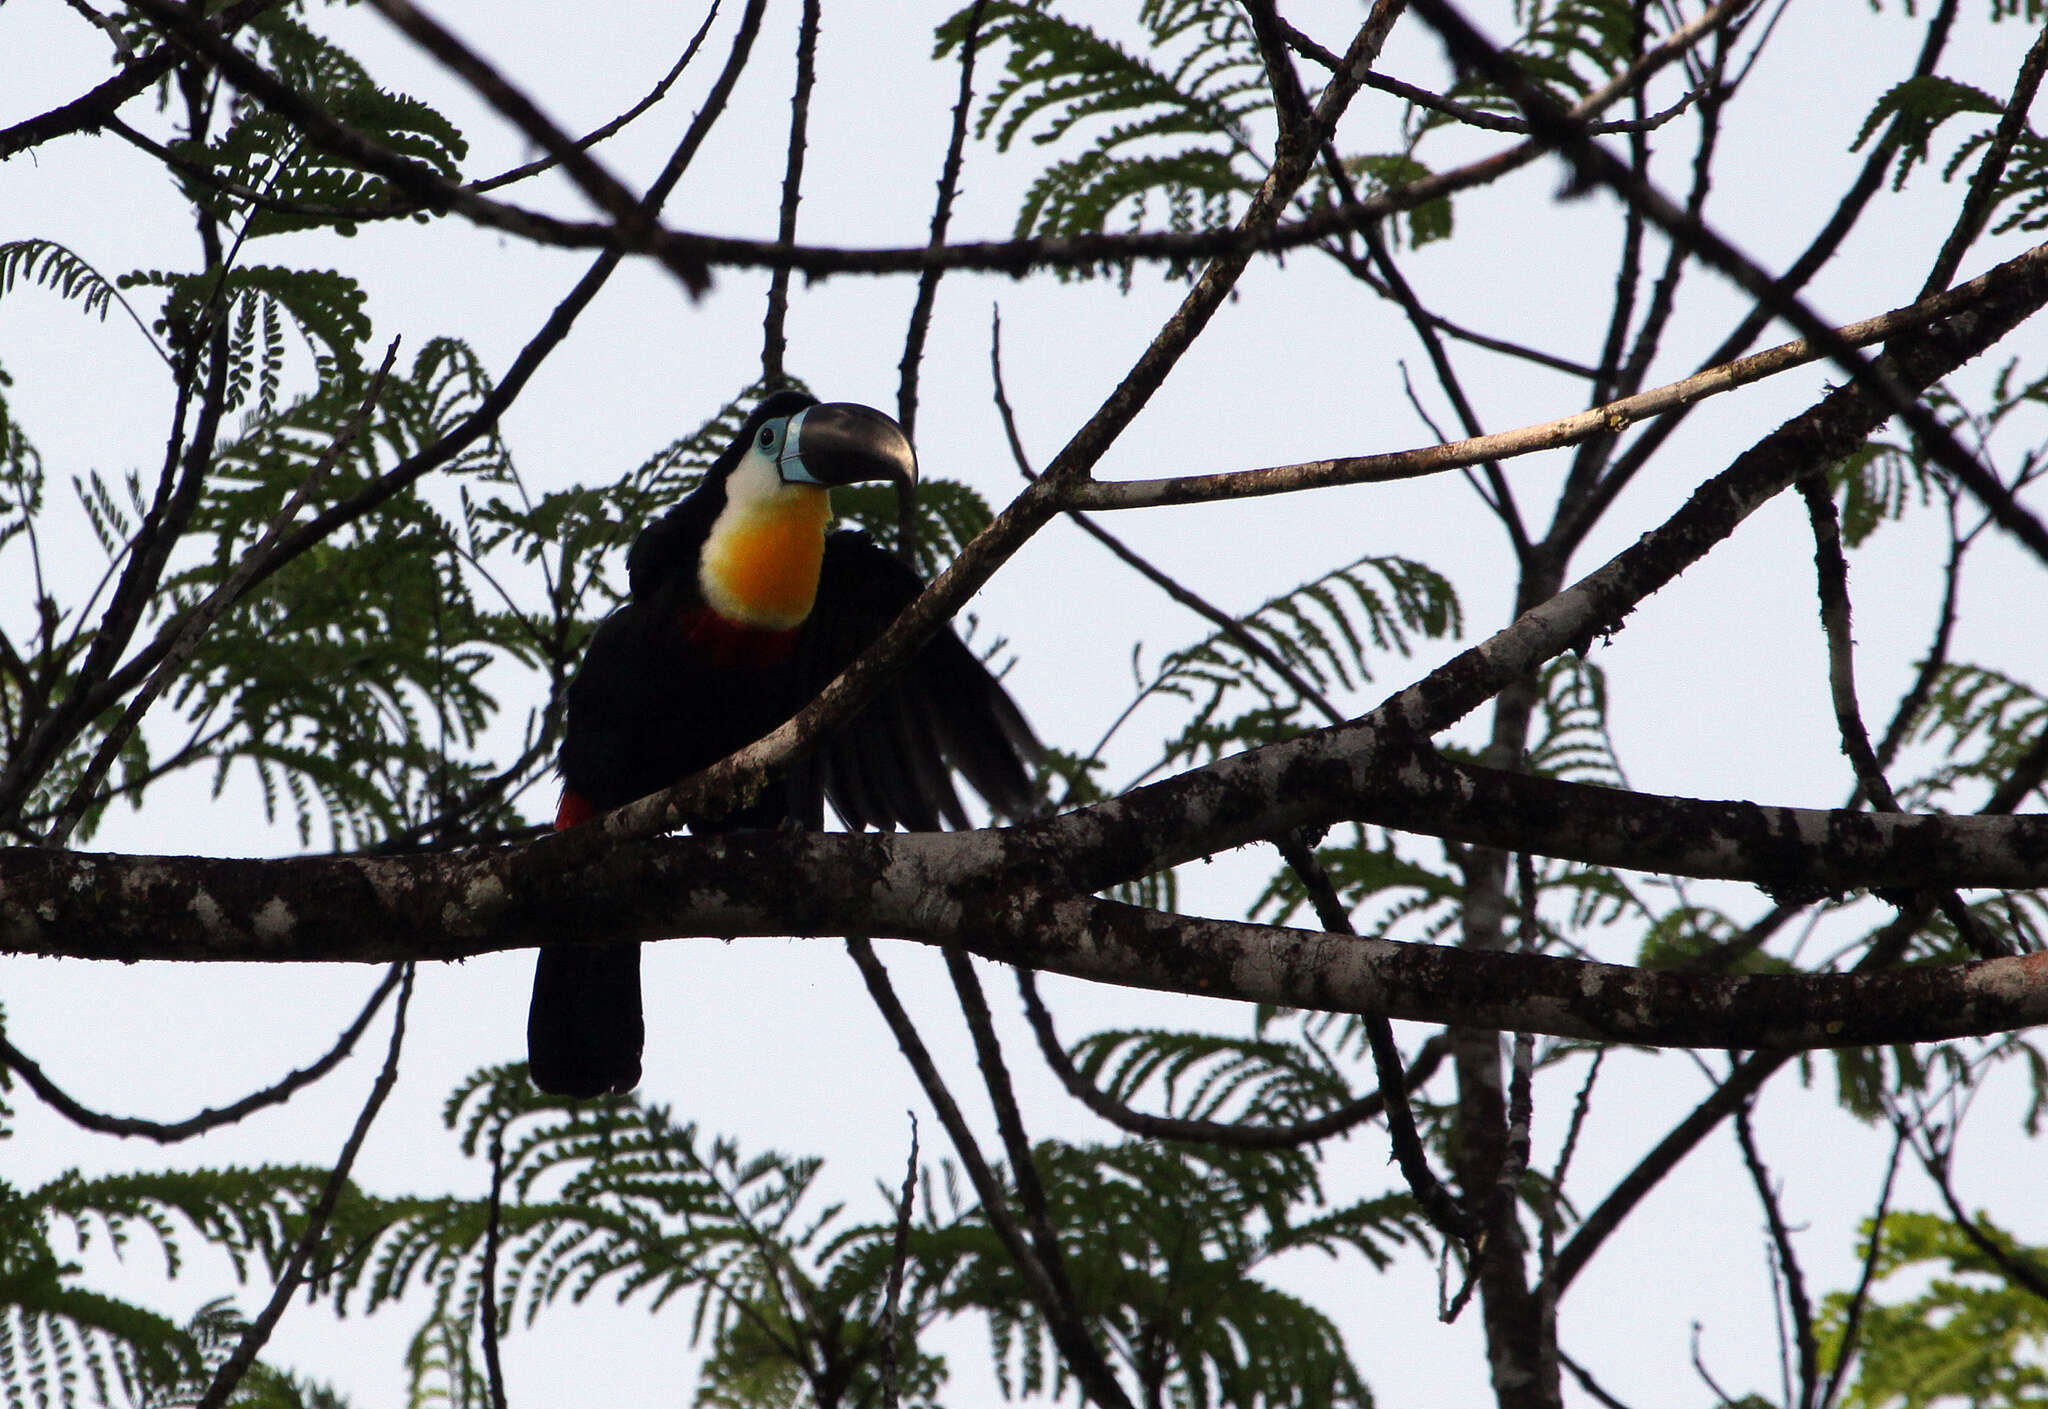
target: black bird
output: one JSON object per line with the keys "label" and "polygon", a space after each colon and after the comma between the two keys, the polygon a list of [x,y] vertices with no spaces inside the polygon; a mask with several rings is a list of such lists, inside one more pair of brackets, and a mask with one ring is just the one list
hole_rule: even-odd
{"label": "black bird", "polygon": [[[900,425],[879,411],[782,390],[763,399],[696,489],[639,535],[629,552],[630,599],[599,626],[567,695],[566,731],[559,762],[565,786],[556,825],[560,830],[659,790],[723,758],[782,724],[854,659],[922,589],[918,575],[857,530],[830,532],[829,487],[876,479],[916,485],[915,453]],[[949,628],[935,635],[878,698],[747,808],[695,831],[821,825],[826,796],[848,826],[927,830],[968,824],[950,773],[957,769],[998,814],[1021,818],[1036,800],[1028,768],[1040,747],[1009,695]],[[532,1080],[546,1092],[582,1098],[629,1090],[639,1081],[643,1040],[638,943],[540,949],[527,1030]]]}

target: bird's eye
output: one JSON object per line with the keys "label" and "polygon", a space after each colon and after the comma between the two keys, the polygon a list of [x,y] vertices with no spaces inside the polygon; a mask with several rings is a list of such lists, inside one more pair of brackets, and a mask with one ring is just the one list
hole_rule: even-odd
{"label": "bird's eye", "polygon": [[775,428],[771,426],[764,426],[759,434],[758,443],[763,450],[773,449],[776,438]]}

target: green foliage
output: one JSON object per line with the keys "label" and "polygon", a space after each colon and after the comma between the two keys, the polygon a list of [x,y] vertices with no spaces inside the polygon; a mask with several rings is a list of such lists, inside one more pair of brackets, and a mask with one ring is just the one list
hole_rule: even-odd
{"label": "green foliage", "polygon": [[[1240,1407],[1365,1405],[1371,1401],[1333,1325],[1319,1312],[1252,1275],[1267,1263],[1292,1251],[1353,1252],[1382,1267],[1393,1248],[1423,1237],[1408,1195],[1391,1195],[1301,1217],[1321,1201],[1314,1158],[1300,1151],[1180,1150],[1135,1141],[1112,1145],[1041,1144],[1034,1150],[1051,1224],[1058,1234],[1076,1299],[1111,1353],[1137,1379],[1139,1402]],[[1059,1393],[1065,1383],[1063,1366],[1048,1372],[1050,1333],[1022,1295],[1016,1268],[973,1216],[923,1237],[934,1249],[952,1248],[959,1258],[946,1304],[985,1312],[1007,1394]]]}
{"label": "green foliage", "polygon": [[2012,773],[2015,766],[2048,726],[2048,701],[2026,682],[1987,668],[1957,663],[1937,674],[1917,735],[1922,742],[1941,745],[1941,759],[1899,792],[1902,804],[1909,808],[1957,804],[1960,790],[1972,784],[1978,789],[1994,788]]}
{"label": "green foliage", "polygon": [[[976,42],[981,51],[1006,46],[1005,74],[984,99],[975,130],[1003,150],[1028,131],[1032,143],[1047,147],[1072,137],[1086,144],[1077,155],[1054,161],[1030,186],[1015,222],[1017,235],[1065,236],[1104,232],[1119,218],[1135,229],[1161,214],[1170,228],[1185,230],[1224,224],[1261,181],[1265,164],[1254,148],[1253,123],[1272,105],[1255,37],[1242,8],[1225,0],[1145,0],[1137,12],[1150,52],[1132,52],[1087,26],[1054,13],[1048,0],[1000,0],[981,6]],[[974,6],[968,6],[940,25],[936,53],[943,58],[962,44]]]}
{"label": "green foliage", "polygon": [[[356,219],[388,215],[396,202],[387,182],[305,141],[293,126],[260,104],[237,105],[224,129],[210,141],[177,143],[173,152],[190,165],[181,172],[181,186],[191,203],[225,222],[240,221],[249,238],[316,227],[353,234]],[[257,16],[250,27],[258,42],[257,53],[279,77],[310,96],[357,133],[443,177],[457,180],[468,143],[451,121],[426,104],[379,87],[356,59],[307,27],[286,9],[270,9]]]}
{"label": "green foliage", "polygon": [[43,505],[44,475],[41,457],[10,411],[5,391],[11,380],[0,367],[0,550],[18,536],[33,533],[33,525]]}
{"label": "green foliage", "polygon": [[[254,1263],[275,1271],[324,1176],[318,1169],[277,1168],[163,1171],[87,1179],[71,1172],[33,1190],[0,1183],[0,1382],[10,1406],[70,1406],[124,1400],[140,1407],[192,1403],[240,1338],[243,1322],[225,1301],[212,1301],[183,1326],[147,1308],[81,1286],[81,1266],[60,1254],[59,1229],[79,1252],[102,1238],[117,1255],[125,1253],[135,1232],[148,1234],[173,1278],[181,1271],[183,1231],[228,1256],[238,1276],[247,1276]],[[240,1409],[339,1409],[341,1400],[260,1365],[232,1401]]]}
{"label": "green foliage", "polygon": [[[1349,155],[1342,163],[1359,187],[1361,197],[1369,198],[1420,182],[1433,174],[1432,169],[1411,154],[1405,153]],[[1406,215],[1408,242],[1414,248],[1451,237],[1454,227],[1452,202],[1448,196],[1441,196],[1414,206]],[[1335,199],[1337,194],[1329,190],[1327,173],[1318,168],[1319,189],[1327,199]]]}
{"label": "green foliage", "polygon": [[1838,497],[1842,536],[1848,547],[1860,547],[1884,522],[1900,520],[1916,502],[1924,506],[1931,498],[1933,482],[1926,462],[1905,448],[1875,439],[1835,464],[1829,472],[1830,484]]}
{"label": "green foliage", "polygon": [[[1545,90],[1554,101],[1569,106],[1615,77],[1631,63],[1647,35],[1642,32],[1637,7],[1624,0],[1516,0],[1513,10],[1522,30],[1502,48],[1517,64],[1523,76]],[[1476,73],[1463,75],[1446,95],[1471,107],[1517,116],[1521,108],[1505,90]],[[1442,113],[1428,112],[1419,117],[1418,132],[1425,132],[1455,121]]]}
{"label": "green foliage", "polygon": [[[1360,933],[1385,934],[1406,923],[1415,937],[1426,940],[1441,936],[1455,920],[1463,889],[1456,877],[1401,854],[1390,834],[1357,827],[1351,840],[1317,847],[1315,856],[1338,890]],[[1292,869],[1281,868],[1249,911],[1254,917],[1274,923],[1290,922],[1308,906],[1308,895]],[[1369,904],[1373,907],[1362,917],[1356,912]]]}
{"label": "green foliage", "polygon": [[1746,929],[1723,911],[1708,906],[1680,903],[1654,916],[1645,930],[1636,962],[1645,969],[1705,969],[1725,973],[1780,973],[1790,971],[1791,965],[1757,947],[1731,955],[1731,948],[1741,939]]}
{"label": "green foliage", "polygon": [[[1938,1403],[1961,1403],[1979,1409],[2038,1404],[2048,1392],[2048,1375],[2039,1358],[2048,1341],[2048,1300],[2009,1279],[2006,1270],[1949,1220],[1926,1213],[1893,1212],[1883,1220],[1872,1296],[1862,1309],[1863,1323],[1854,1374],[1840,1402],[1848,1409],[1930,1409]],[[1825,1298],[1818,1327],[1824,1364],[1839,1361],[1852,1294],[1838,1291]],[[2036,1279],[2048,1278],[2048,1251],[2027,1247],[1980,1217],[1977,1226],[2003,1259],[2027,1265]],[[1901,1299],[1888,1301],[1882,1293],[1895,1288]],[[1874,1230],[1865,1225],[1865,1251]]]}
{"label": "green foliage", "polygon": [[[502,1335],[558,1302],[599,1296],[688,1308],[690,1335],[708,1348],[696,1403],[733,1406],[823,1402],[828,1384],[845,1404],[872,1401],[885,1354],[878,1326],[898,1233],[893,1215],[860,1225],[811,1199],[818,1161],[743,1152],[731,1139],[705,1139],[658,1107],[628,1098],[581,1104],[539,1095],[518,1065],[476,1072],[450,1096],[443,1115],[465,1154],[488,1162],[503,1196],[495,1289]],[[1335,1328],[1324,1315],[1254,1275],[1288,1253],[1355,1254],[1377,1268],[1424,1231],[1405,1193],[1327,1207],[1312,1152],[1172,1151],[1137,1142],[1104,1146],[1045,1143],[1035,1157],[1081,1311],[1140,1385],[1177,1403],[1257,1409],[1367,1404],[1369,1398]],[[125,1249],[133,1232],[147,1232],[177,1274],[181,1228],[230,1253],[239,1274],[278,1267],[324,1177],[317,1169],[273,1168],[64,1180],[0,1200],[8,1261],[0,1264],[0,1372],[9,1386],[59,1386],[54,1403],[121,1390],[138,1403],[188,1402],[238,1340],[244,1323],[226,1303],[211,1303],[190,1327],[72,1286],[77,1268],[57,1261],[49,1235],[54,1223]],[[373,1311],[417,1290],[429,1306],[408,1358],[413,1404],[483,1403],[477,1349],[489,1199],[374,1195],[346,1186],[327,1229],[318,1292],[341,1310]],[[1018,1393],[1059,1392],[1045,1328],[1016,1284],[1017,1271],[978,1208],[938,1199],[927,1176],[923,1212],[909,1227],[895,1354],[905,1404],[935,1405],[947,1368],[918,1338],[940,1319],[973,1315],[988,1324],[999,1375]],[[1338,1077],[1317,1049],[1261,1042],[1174,1053],[1169,1034],[1125,1034],[1095,1043],[1131,1081],[1191,1082],[1189,1110],[1239,1109],[1278,1119],[1338,1100]],[[235,1404],[330,1409],[333,1392],[267,1369],[245,1384]]]}
{"label": "green foliage", "polygon": [[244,266],[193,272],[139,271],[121,277],[120,288],[163,288],[167,293],[155,326],[175,347],[192,346],[220,318],[230,327],[230,409],[243,404],[252,378],[262,381],[264,410],[274,405],[283,369],[282,319],[289,319],[306,340],[324,381],[338,379],[354,382],[361,372],[361,343],[370,335],[370,322],[363,310],[364,294],[353,279],[333,271],[297,270],[274,266]]}
{"label": "green foliage", "polygon": [[1929,74],[1907,79],[1886,92],[1873,107],[1849,150],[1858,150],[1882,129],[1897,145],[1897,162],[1894,172],[1893,189],[1901,189],[1914,166],[1929,160],[1929,146],[1935,132],[1949,119],[1964,113],[2002,114],[2003,106],[1999,99],[1982,90],[1956,80]]}
{"label": "green foliage", "polygon": [[1355,1098],[1348,1076],[1318,1043],[1244,1039],[1187,1031],[1143,1029],[1101,1031],[1075,1044],[1070,1056],[1080,1072],[1115,1101],[1133,1105],[1149,1085],[1157,1082],[1166,1111],[1177,1118],[1291,1125],[1323,1114]]}
{"label": "green foliage", "polygon": [[[2048,140],[2025,125],[2016,134],[1999,179],[1992,188],[1992,198],[1985,214],[1992,234],[2001,234],[2016,230],[2036,231],[2048,226]],[[1963,166],[1989,146],[1995,135],[1990,127],[1963,140],[1944,169],[1944,179],[1952,179]],[[2012,208],[2000,219],[1996,214],[2009,204]]]}
{"label": "green foliage", "polygon": [[[1416,638],[1439,639],[1456,635],[1462,629],[1462,614],[1450,583],[1422,563],[1395,556],[1368,556],[1275,597],[1238,619],[1237,626],[1318,695],[1356,688],[1372,679],[1371,655],[1410,652]],[[1166,657],[1141,694],[1179,698],[1193,707],[1186,725],[1165,746],[1161,765],[1203,759],[1289,737],[1322,718],[1294,685],[1232,634],[1219,631]]]}
{"label": "green foliage", "polygon": [[[216,789],[237,762],[253,765],[270,812],[288,798],[304,838],[323,815],[335,838],[367,845],[430,819],[454,801],[475,795],[493,769],[473,752],[498,706],[483,677],[496,661],[535,663],[544,653],[531,624],[515,612],[489,609],[479,597],[463,528],[409,491],[386,504],[375,519],[344,527],[270,577],[200,642],[172,697],[186,715],[210,730]],[[262,529],[311,476],[361,402],[343,383],[329,382],[318,392],[248,421],[243,434],[223,444],[190,530],[213,547],[208,559],[169,577],[166,610],[189,609],[235,573]],[[371,425],[311,489],[315,512],[342,504],[475,411],[490,390],[489,378],[467,346],[438,339],[422,349],[408,374],[388,380]],[[501,447],[488,440],[443,470],[473,487],[508,483],[513,473]],[[511,819],[494,805],[479,820],[499,826]]]}
{"label": "green foliage", "polygon": [[1545,664],[1541,676],[1541,696],[1524,765],[1530,773],[1561,780],[1610,787],[1625,787],[1625,780],[1608,725],[1608,703],[1605,671],[1581,655],[1563,655]]}
{"label": "green foliage", "polygon": [[119,294],[115,286],[68,248],[52,241],[32,238],[0,243],[0,298],[12,293],[18,281],[52,290],[65,300],[78,303],[85,314],[98,316],[102,321]]}

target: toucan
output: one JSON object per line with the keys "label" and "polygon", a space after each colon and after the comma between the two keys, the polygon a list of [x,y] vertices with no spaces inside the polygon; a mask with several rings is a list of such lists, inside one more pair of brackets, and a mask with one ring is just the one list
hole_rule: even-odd
{"label": "toucan", "polygon": [[[808,702],[886,628],[923,588],[916,572],[858,530],[830,531],[832,486],[875,480],[915,488],[918,462],[905,431],[882,411],[783,390],[762,399],[695,489],[639,534],[628,553],[629,598],[598,627],[567,693],[559,830],[668,787],[770,732]],[[791,826],[822,829],[825,798],[849,828],[930,830],[969,823],[951,777],[957,770],[997,815],[1022,818],[1037,801],[1031,770],[1041,748],[1015,702],[949,626],[936,634],[879,696],[744,809],[691,827],[696,832]],[[643,1035],[638,944],[542,946],[538,955],[528,1025],[530,1077],[542,1091],[581,1099],[630,1090],[639,1081]]]}

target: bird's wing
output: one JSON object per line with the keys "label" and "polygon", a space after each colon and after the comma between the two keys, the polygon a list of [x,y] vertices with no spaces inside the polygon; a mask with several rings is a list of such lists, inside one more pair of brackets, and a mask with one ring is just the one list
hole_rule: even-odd
{"label": "bird's wing", "polygon": [[[850,724],[832,733],[810,764],[815,780],[848,826],[926,830],[969,825],[951,776],[957,771],[997,813],[1014,819],[1029,815],[1038,800],[1030,767],[1042,748],[1013,700],[949,626],[939,632]],[[840,530],[827,540],[817,601],[797,646],[800,697],[811,698],[856,658],[923,589],[917,574],[857,530]]]}

